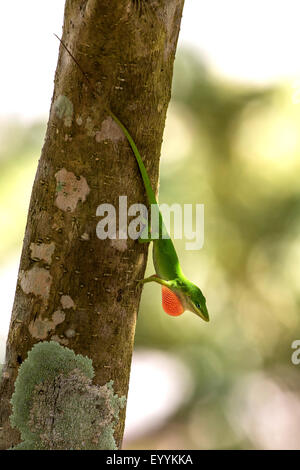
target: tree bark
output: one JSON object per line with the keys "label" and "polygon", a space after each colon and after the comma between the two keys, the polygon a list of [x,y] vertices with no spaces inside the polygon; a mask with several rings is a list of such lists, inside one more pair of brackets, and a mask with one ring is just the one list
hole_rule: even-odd
{"label": "tree bark", "polygon": [[[128,206],[137,202],[146,203],[145,193],[135,159],[125,138],[105,109],[111,109],[129,129],[137,144],[149,173],[154,188],[157,188],[160,150],[167,108],[170,99],[173,66],[184,0],[66,0],[63,39],[101,95],[102,99],[95,99],[82,74],[64,49],[60,47],[54,90],[46,136],[33,187],[7,344],[5,365],[3,371],[0,394],[1,449],[7,449],[20,441],[19,431],[10,427],[9,418],[11,411],[10,401],[19,367],[36,342],[53,340],[91,359],[95,370],[94,384],[103,385],[113,379],[115,394],[127,396],[130,368],[140,291],[136,291],[136,280],[143,278],[148,248],[131,239],[101,240],[96,237],[96,208],[104,202],[118,207],[120,194],[128,196]],[[116,446],[121,447],[125,417],[124,409],[120,415],[115,434]]]}

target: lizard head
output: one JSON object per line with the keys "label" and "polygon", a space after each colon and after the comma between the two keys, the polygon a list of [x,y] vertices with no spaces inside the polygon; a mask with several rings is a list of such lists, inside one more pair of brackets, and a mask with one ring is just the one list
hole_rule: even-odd
{"label": "lizard head", "polygon": [[204,321],[209,322],[209,316],[208,311],[206,305],[206,300],[202,292],[196,285],[190,283],[187,295],[185,297],[185,308],[190,311],[201,317]]}

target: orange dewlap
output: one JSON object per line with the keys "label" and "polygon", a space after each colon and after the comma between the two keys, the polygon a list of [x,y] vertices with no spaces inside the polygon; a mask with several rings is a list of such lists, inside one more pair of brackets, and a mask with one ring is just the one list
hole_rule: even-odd
{"label": "orange dewlap", "polygon": [[174,292],[173,294],[172,290],[171,290],[164,286],[162,286],[162,306],[165,312],[169,315],[173,316],[177,316],[181,315],[184,311],[184,309],[180,300]]}

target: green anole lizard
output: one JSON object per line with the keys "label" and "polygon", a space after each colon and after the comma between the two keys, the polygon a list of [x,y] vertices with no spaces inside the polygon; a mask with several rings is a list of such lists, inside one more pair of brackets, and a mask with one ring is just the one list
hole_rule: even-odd
{"label": "green anole lizard", "polygon": [[[176,251],[171,238],[168,236],[162,216],[158,208],[159,207],[146,169],[139,151],[130,133],[124,125],[112,111],[108,111],[112,118],[122,130],[128,141],[134,154],[142,177],[149,204],[157,208],[159,216],[159,238],[151,238],[151,234],[146,238],[140,238],[139,242],[153,242],[153,261],[156,274],[139,281],[141,283],[155,282],[162,285],[162,302],[165,312],[173,316],[181,315],[186,310],[193,312],[204,320],[209,322],[209,316],[206,304],[206,300],[201,290],[194,284],[185,277],[181,269]],[[62,40],[55,35],[79,68],[94,93],[99,94],[92,84],[89,78]],[[167,235],[163,237],[163,234]]]}

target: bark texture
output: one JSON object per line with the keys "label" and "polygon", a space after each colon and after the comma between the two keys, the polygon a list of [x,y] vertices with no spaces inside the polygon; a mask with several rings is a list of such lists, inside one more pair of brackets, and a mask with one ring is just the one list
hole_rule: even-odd
{"label": "bark texture", "polygon": [[[20,438],[18,431],[10,427],[9,418],[11,411],[10,401],[19,367],[36,342],[54,340],[83,355],[92,359],[95,372],[94,383],[101,386],[113,380],[115,393],[119,396],[127,396],[131,359],[140,293],[135,290],[136,280],[143,278],[147,255],[147,247],[132,240],[99,240],[96,235],[97,216],[96,209],[101,203],[109,203],[117,207],[120,194],[128,196],[128,205],[138,202],[145,202],[145,194],[134,157],[124,136],[105,110],[110,108],[128,128],[138,145],[155,189],[158,181],[160,151],[167,107],[170,99],[173,66],[184,0],[66,0],[63,39],[101,94],[101,99],[95,99],[82,75],[65,50],[61,47],[56,71],[54,91],[46,136],[33,187],[21,259],[0,391],[1,448],[6,449],[19,442]],[[124,410],[115,431],[116,445],[121,446],[125,416]]]}

